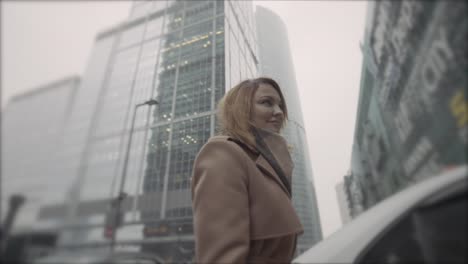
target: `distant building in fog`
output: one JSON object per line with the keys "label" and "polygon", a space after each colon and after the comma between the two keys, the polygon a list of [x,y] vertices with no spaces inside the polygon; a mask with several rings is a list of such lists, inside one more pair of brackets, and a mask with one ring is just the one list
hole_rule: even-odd
{"label": "distant building in fog", "polygon": [[2,112],[1,138],[1,161],[2,189],[1,196],[3,217],[7,209],[7,205],[10,195],[20,193],[25,195],[26,201],[24,206],[20,208],[15,224],[15,228],[26,228],[37,227],[36,216],[41,206],[48,204],[62,202],[64,198],[63,188],[68,187],[72,176],[63,173],[63,162],[67,151],[62,146],[67,140],[64,136],[64,129],[68,121],[75,97],[80,81],[79,77],[72,76],[52,82],[15,96],[11,98]]}
{"label": "distant building in fog", "polygon": [[288,121],[286,126],[282,133],[292,148],[292,158],[295,165],[292,178],[293,204],[304,227],[304,234],[298,238],[298,253],[301,253],[309,248],[322,239],[322,232],[315,190],[313,183],[312,167],[310,161],[306,136],[296,80],[287,30],[283,22],[280,17],[271,11],[263,7],[257,6],[256,11],[257,32],[258,36],[260,64],[260,75],[271,77],[277,81],[282,89],[288,109]]}
{"label": "distant building in fog", "polygon": [[339,182],[341,183],[336,184],[335,189],[341,218],[342,224],[345,224],[351,221],[350,203],[349,198],[344,185],[344,182]]}
{"label": "distant building in fog", "polygon": [[383,1],[369,3],[365,34],[362,45],[363,63],[351,165],[354,186],[360,186],[362,194],[362,207],[366,209],[411,184],[432,176],[446,169],[466,163],[467,159],[466,151],[468,139],[467,96],[466,92],[468,67],[466,52],[466,42],[468,31],[467,3],[463,1],[456,2],[436,1]]}

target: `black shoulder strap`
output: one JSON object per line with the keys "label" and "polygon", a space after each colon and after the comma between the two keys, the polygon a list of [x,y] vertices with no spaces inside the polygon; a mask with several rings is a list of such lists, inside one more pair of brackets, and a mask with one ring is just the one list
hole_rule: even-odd
{"label": "black shoulder strap", "polygon": [[249,148],[246,143],[243,142],[235,138],[231,137],[229,137],[228,140],[231,141],[232,141],[239,145],[242,149],[247,150],[249,150]]}

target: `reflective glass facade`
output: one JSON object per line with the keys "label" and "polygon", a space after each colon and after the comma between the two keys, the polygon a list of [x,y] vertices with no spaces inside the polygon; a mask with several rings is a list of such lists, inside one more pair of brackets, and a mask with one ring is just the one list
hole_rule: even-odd
{"label": "reflective glass facade", "polygon": [[226,31],[225,42],[226,52],[225,56],[226,62],[226,87],[230,88],[236,85],[242,80],[255,77],[258,71],[258,44],[253,9],[251,1],[226,1],[225,6],[225,25]]}
{"label": "reflective glass facade", "polygon": [[[248,1],[135,1],[129,15],[129,19],[117,26],[101,33],[97,36],[94,50],[71,116],[83,129],[80,140],[83,144],[76,167],[78,178],[72,185],[73,193],[69,204],[80,200],[80,205],[73,210],[65,210],[60,206],[50,206],[42,210],[41,217],[45,219],[65,213],[69,216],[74,216],[72,223],[83,226],[75,231],[68,230],[64,236],[72,239],[62,239],[62,246],[109,245],[109,240],[103,236],[104,215],[109,209],[109,200],[118,194],[120,184],[125,175],[124,191],[129,196],[123,201],[124,225],[117,234],[117,241],[140,246],[142,250],[155,253],[167,259],[187,261],[193,257],[193,239],[190,182],[193,161],[198,151],[208,138],[216,133],[215,112],[216,104],[228,88],[243,79],[257,76],[257,54],[252,2]],[[157,106],[137,105],[151,98],[158,100]],[[90,121],[80,124],[78,116],[87,116]],[[127,153],[128,157],[127,168],[124,172]],[[73,124],[67,129],[74,131]]]}
{"label": "reflective glass facade", "polygon": [[287,104],[289,119],[285,128],[282,132],[291,148],[291,153],[294,164],[292,188],[293,192],[293,204],[304,227],[304,234],[299,237],[297,247],[297,255],[308,249],[322,239],[322,234],[320,221],[312,174],[312,168],[308,154],[307,142],[295,75],[288,39],[287,29],[279,17],[271,11],[263,7],[257,6],[256,11],[257,32],[259,41],[260,75],[271,77],[277,81],[281,88]]}
{"label": "reflective glass facade", "polygon": [[[179,262],[192,260],[194,252],[190,188],[190,179],[194,158],[203,144],[218,131],[215,116],[216,104],[228,89],[244,79],[258,76],[259,52],[252,1],[135,1],[127,19],[120,24],[99,34],[73,108],[70,115],[70,122],[65,129],[70,136],[69,146],[80,146],[68,157],[74,157],[68,166],[75,176],[66,205],[53,205],[43,208],[39,216],[44,220],[65,216],[67,220],[61,239],[61,247],[108,247],[110,240],[103,235],[106,213],[110,211],[110,201],[118,195],[121,183],[127,196],[123,201],[123,226],[118,230],[116,240],[119,247],[124,245],[157,254],[166,259]],[[293,185],[295,190],[294,203],[304,224],[307,232],[298,243],[303,250],[322,238],[307,151],[301,147],[306,146],[303,124],[293,72],[278,75],[290,105],[291,119],[285,134],[291,142],[296,167]],[[158,101],[157,105],[149,106],[142,103],[152,98]]]}

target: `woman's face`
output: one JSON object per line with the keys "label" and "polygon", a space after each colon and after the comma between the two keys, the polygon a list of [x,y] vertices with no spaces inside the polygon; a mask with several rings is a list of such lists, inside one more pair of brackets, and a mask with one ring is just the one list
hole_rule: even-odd
{"label": "woman's face", "polygon": [[280,106],[282,106],[283,103],[279,94],[271,85],[261,83],[258,88],[254,94],[253,103],[252,121],[255,126],[259,128],[266,129],[274,132],[279,133],[284,119],[284,114]]}

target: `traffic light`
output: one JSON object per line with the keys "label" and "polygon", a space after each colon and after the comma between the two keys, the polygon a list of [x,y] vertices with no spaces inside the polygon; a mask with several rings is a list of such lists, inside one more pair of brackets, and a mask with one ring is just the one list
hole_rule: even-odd
{"label": "traffic light", "polygon": [[115,214],[112,209],[106,213],[105,217],[104,234],[103,232],[104,237],[108,239],[112,239],[115,233]]}
{"label": "traffic light", "polygon": [[105,238],[110,239],[112,239],[114,236],[115,235],[114,228],[109,226],[105,226],[104,230],[104,234],[103,234]]}
{"label": "traffic light", "polygon": [[105,215],[104,230],[103,234],[105,238],[112,239],[114,238],[116,229],[120,227],[122,225],[123,221],[123,213],[120,209],[118,205],[119,201],[117,200],[113,200],[115,201],[112,201],[111,205],[108,211]]}

